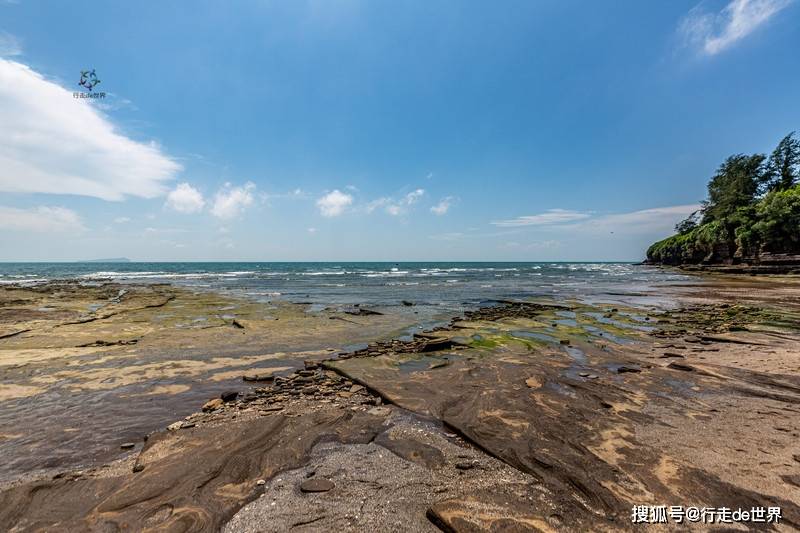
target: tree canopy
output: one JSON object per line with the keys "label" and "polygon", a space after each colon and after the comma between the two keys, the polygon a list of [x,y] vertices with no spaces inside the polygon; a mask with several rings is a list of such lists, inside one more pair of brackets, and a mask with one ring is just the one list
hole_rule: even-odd
{"label": "tree canopy", "polygon": [[778,145],[772,153],[766,166],[765,179],[766,188],[771,191],[778,190],[785,190],[789,189],[800,182],[800,141],[794,137],[794,131],[781,140]]}

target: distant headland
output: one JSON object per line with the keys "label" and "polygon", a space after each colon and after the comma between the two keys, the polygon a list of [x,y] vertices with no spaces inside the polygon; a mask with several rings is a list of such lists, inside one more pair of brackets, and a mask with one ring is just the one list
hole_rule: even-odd
{"label": "distant headland", "polygon": [[708,184],[708,199],[704,201],[701,208],[676,226],[677,234],[655,243],[647,251],[647,263],[680,266],[691,269],[708,269],[747,273],[800,273],[800,141],[791,133],[783,138],[769,157],[764,154],[739,154],[728,157],[720,166]]}
{"label": "distant headland", "polygon": [[81,263],[129,263],[132,261],[128,258],[122,257],[116,258],[109,258],[95,259],[80,261],[77,262]]}

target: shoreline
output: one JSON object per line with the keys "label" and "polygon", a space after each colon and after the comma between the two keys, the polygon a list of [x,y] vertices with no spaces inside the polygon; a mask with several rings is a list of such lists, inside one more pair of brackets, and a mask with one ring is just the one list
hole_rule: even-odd
{"label": "shoreline", "polygon": [[[691,448],[727,438],[723,453],[743,460],[734,447],[758,448],[760,440],[784,439],[788,450],[800,427],[777,414],[800,403],[800,381],[788,376],[798,370],[798,315],[783,309],[783,287],[759,291],[766,307],[718,303],[744,289],[732,284],[727,292],[699,285],[679,298],[692,302],[670,311],[574,302],[508,302],[474,310],[406,341],[386,340],[342,355],[317,357],[294,370],[286,370],[233,399],[213,401],[169,430],[156,432],[122,462],[49,480],[19,482],[0,493],[3,507],[18,509],[0,516],[2,524],[67,523],[80,530],[91,524],[122,519],[143,525],[191,524],[190,530],[213,530],[227,523],[230,531],[289,528],[300,509],[311,504],[319,516],[305,525],[312,530],[390,527],[394,519],[365,501],[379,501],[387,479],[406,480],[393,489],[419,504],[401,504],[414,530],[465,530],[498,526],[576,530],[604,526],[626,529],[630,501],[678,503],[693,499],[715,505],[780,503],[788,526],[798,526],[799,485],[774,474],[747,478],[748,463],[734,467],[714,458],[699,464]],[[725,421],[730,414],[747,424],[760,419],[785,428],[768,435],[733,433]],[[31,490],[78,506],[69,516],[44,508]],[[188,482],[200,479],[228,495],[221,502],[188,490]],[[190,470],[183,455],[192,450],[210,464],[229,464],[218,470]],[[289,443],[299,435],[303,445],[295,450],[261,444],[267,435]],[[157,482],[167,486],[143,508],[139,503],[141,491]],[[718,433],[657,430],[658,426],[680,428],[694,420]],[[334,488],[304,493],[302,483],[309,478],[330,481]],[[228,460],[238,453],[251,458],[232,472]],[[253,450],[233,444],[244,439]],[[84,491],[101,499],[85,500]],[[357,509],[371,509],[354,519]],[[439,480],[428,487],[422,479]],[[361,486],[366,475],[373,485]],[[787,469],[775,462],[776,473]],[[757,411],[777,413],[766,418]]]}
{"label": "shoreline", "polygon": [[795,276],[800,275],[800,255],[772,254],[767,256],[762,260],[751,260],[747,258],[721,263],[686,263],[676,264],[646,260],[640,263],[642,265],[677,269],[684,272],[699,273],[706,272],[724,274],[763,275]]}

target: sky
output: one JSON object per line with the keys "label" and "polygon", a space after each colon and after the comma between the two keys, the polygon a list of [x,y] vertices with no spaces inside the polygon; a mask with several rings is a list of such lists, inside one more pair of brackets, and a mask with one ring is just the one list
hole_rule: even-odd
{"label": "sky", "polygon": [[[800,0],[639,1],[507,0],[500,2],[351,0],[116,2],[0,0],[0,261],[69,261],[113,257],[150,261],[639,261],[650,243],[664,237],[705,198],[707,180],[727,155],[770,151],[785,134],[800,128]],[[80,72],[93,70],[104,98],[81,98]]]}

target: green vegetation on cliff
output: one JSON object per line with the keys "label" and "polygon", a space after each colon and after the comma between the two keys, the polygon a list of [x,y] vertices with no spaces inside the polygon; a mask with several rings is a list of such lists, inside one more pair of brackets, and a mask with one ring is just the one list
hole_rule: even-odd
{"label": "green vegetation on cliff", "polygon": [[792,133],[783,138],[769,157],[763,154],[746,155],[740,154],[731,156],[722,163],[708,184],[708,197],[701,209],[676,226],[677,234],[653,244],[647,251],[648,262],[675,265],[682,264],[756,262],[766,254],[800,254],[800,142]]}

